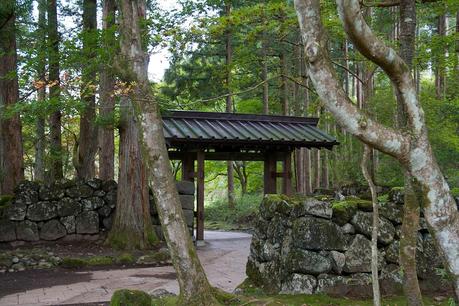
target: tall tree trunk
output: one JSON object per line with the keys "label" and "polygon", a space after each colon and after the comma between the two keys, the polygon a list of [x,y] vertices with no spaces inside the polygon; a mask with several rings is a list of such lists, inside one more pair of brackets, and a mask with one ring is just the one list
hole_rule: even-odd
{"label": "tall tree trunk", "polygon": [[360,53],[383,69],[399,92],[407,111],[407,131],[402,132],[391,127],[385,126],[358,110],[345,94],[328,57],[326,46],[326,38],[320,18],[320,0],[294,0],[308,61],[308,73],[323,104],[335,117],[338,123],[362,141],[397,159],[422,188],[424,212],[428,225],[440,251],[444,255],[445,265],[454,280],[455,294],[459,297],[459,216],[456,204],[452,196],[448,185],[434,156],[428,138],[424,114],[418,99],[414,82],[409,68],[396,52],[375,36],[363,18],[358,1],[346,0],[337,0],[338,11],[346,33]]}
{"label": "tall tree trunk", "polygon": [[[232,74],[231,76],[233,51],[232,46],[232,32],[231,27],[229,24],[225,35],[226,61],[225,63],[226,67],[226,85],[228,93],[226,100],[226,112],[233,112],[233,101],[231,88]],[[234,176],[233,161],[227,161],[227,190],[228,204],[230,208],[234,208],[235,206]],[[231,0],[225,0],[225,14],[229,19],[231,15],[232,5]]]}
{"label": "tall tree trunk", "polygon": [[141,151],[139,127],[132,104],[127,97],[122,97],[120,105],[121,109],[120,138],[119,166],[120,170],[118,182],[117,197],[117,207],[113,224],[108,236],[107,242],[115,248],[124,249],[145,249],[152,246],[155,238],[150,217],[149,200],[149,195],[147,185],[146,165],[144,164]]}
{"label": "tall tree trunk", "polygon": [[63,178],[63,161],[61,125],[60,96],[60,72],[59,39],[57,13],[57,5],[56,0],[48,0],[48,42],[49,46],[48,53],[49,75],[49,81],[50,85],[49,92],[49,96],[56,108],[49,118],[50,132],[50,157],[51,161],[50,170],[50,181],[55,181]]}
{"label": "tall tree trunk", "polygon": [[281,73],[281,85],[280,83],[282,114],[286,116],[289,115],[289,103],[288,96],[287,75],[288,71],[287,67],[287,63],[286,52],[282,49],[281,52],[279,56]]}
{"label": "tall tree trunk", "polygon": [[[114,119],[113,115],[114,111],[115,101],[113,94],[115,83],[115,78],[112,70],[110,67],[113,62],[111,59],[113,54],[108,53],[106,61],[107,65],[102,67],[100,75],[100,103],[101,107],[99,112],[104,121],[110,122],[99,129],[100,133],[99,144],[100,149],[99,158],[99,177],[103,180],[107,180],[114,179],[114,160],[115,156],[114,137]],[[117,41],[113,32],[112,33],[112,28],[115,24],[115,15],[116,7],[115,0],[104,0],[103,7],[103,33],[102,46],[106,51],[113,48],[113,43]]]}
{"label": "tall tree trunk", "polygon": [[176,271],[180,289],[179,305],[211,305],[218,304],[201,265],[184,220],[183,213],[173,177],[163,132],[163,127],[157,103],[155,102],[147,74],[149,56],[144,50],[141,44],[141,25],[146,13],[145,9],[146,5],[145,0],[119,0],[119,5],[121,12],[121,52],[127,60],[127,73],[122,77],[127,81],[135,81],[137,86],[131,95],[131,99],[141,111],[140,118],[142,142],[144,149],[144,160],[148,162],[149,176],[151,181],[153,194],[174,267]]}
{"label": "tall tree trunk", "polygon": [[[416,247],[420,214],[419,213],[420,204],[417,200],[413,186],[414,182],[413,178],[405,171],[404,217],[401,229],[400,246],[400,264],[404,271],[403,276],[404,280],[403,285],[405,295],[410,306],[423,305],[422,298],[417,276],[416,259]],[[416,4],[415,0],[401,0],[400,5],[400,55],[411,70],[414,56],[416,32]],[[400,130],[405,130],[407,127],[407,112],[401,97],[397,93],[397,125]]]}
{"label": "tall tree trunk", "polygon": [[[42,104],[46,97],[46,82],[45,78],[46,70],[46,9],[46,0],[38,0],[38,7],[39,16],[38,21],[38,41],[39,39],[38,47],[39,49],[38,54],[38,61],[37,78],[41,86],[37,91],[37,103]],[[44,181],[45,177],[45,163],[44,159],[46,138],[45,140],[45,117],[39,114],[36,120],[36,131],[35,152],[34,175],[34,180]]]}
{"label": "tall tree trunk", "polygon": [[371,246],[371,266],[372,278],[373,298],[374,306],[381,306],[381,297],[379,284],[378,269],[378,248],[377,243],[379,227],[379,210],[377,196],[376,187],[370,173],[368,169],[368,163],[370,159],[371,148],[368,145],[364,144],[364,151],[362,160],[361,165],[362,172],[369,186],[371,194],[373,211],[372,229]]}
{"label": "tall tree trunk", "polygon": [[82,82],[80,90],[82,102],[84,103],[84,108],[81,113],[80,118],[80,133],[78,143],[77,157],[75,159],[75,166],[77,177],[83,179],[88,179],[95,176],[95,156],[97,152],[97,127],[95,123],[96,110],[95,109],[95,100],[96,70],[93,63],[96,56],[97,42],[97,0],[83,0],[83,65]]}
{"label": "tall tree trunk", "polygon": [[[435,62],[436,65],[435,70],[435,81],[436,95],[439,100],[445,97],[446,85],[445,61],[446,52],[446,48],[442,47],[441,49],[441,53],[437,55],[437,58]],[[441,42],[441,46],[445,45],[444,39],[447,33],[447,19],[446,12],[438,16],[437,23],[437,33],[442,40]]]}
{"label": "tall tree trunk", "polygon": [[13,106],[18,102],[19,96],[17,69],[16,32],[16,2],[13,0],[6,0],[0,6],[0,23],[2,26],[0,29],[0,120],[1,133],[0,138],[2,138],[0,152],[1,158],[0,171],[0,194],[13,194],[15,186],[24,178],[23,153],[21,125],[19,114],[6,115],[4,110]]}
{"label": "tall tree trunk", "polygon": [[269,92],[268,73],[268,60],[266,47],[265,36],[267,34],[263,34],[262,56],[262,72],[263,90],[263,114],[269,114]]}

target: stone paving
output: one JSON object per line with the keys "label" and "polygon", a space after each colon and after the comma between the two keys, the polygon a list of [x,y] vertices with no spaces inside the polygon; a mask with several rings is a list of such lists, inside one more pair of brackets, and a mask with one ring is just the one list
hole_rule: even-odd
{"label": "stone paving", "polygon": [[[0,291],[0,305],[57,305],[106,302],[110,300],[112,294],[116,289],[125,288],[142,290],[149,292],[162,288],[174,293],[178,293],[178,285],[173,267],[160,267],[90,271],[73,272],[75,282],[69,284],[67,279],[66,284],[47,287],[42,287],[39,283],[23,291],[3,296]],[[198,248],[198,254],[211,284],[226,291],[231,291],[245,279],[245,267],[249,253],[251,235],[245,233],[206,231],[205,236],[206,245]],[[59,284],[59,277],[63,277],[62,272],[57,271],[46,276],[54,278],[55,283]]]}

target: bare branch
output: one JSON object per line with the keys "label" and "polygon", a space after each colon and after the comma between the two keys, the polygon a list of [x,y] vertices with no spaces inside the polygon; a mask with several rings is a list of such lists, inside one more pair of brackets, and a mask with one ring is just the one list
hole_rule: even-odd
{"label": "bare branch", "polygon": [[307,58],[308,74],[316,90],[324,105],[334,116],[337,120],[338,124],[357,137],[364,142],[392,156],[401,158],[406,155],[408,148],[408,142],[405,136],[393,129],[380,124],[367,116],[355,107],[343,89],[338,79],[330,61],[326,49],[326,39],[320,17],[320,5],[319,0],[295,0],[295,5],[300,25],[303,42],[306,46],[304,51]]}

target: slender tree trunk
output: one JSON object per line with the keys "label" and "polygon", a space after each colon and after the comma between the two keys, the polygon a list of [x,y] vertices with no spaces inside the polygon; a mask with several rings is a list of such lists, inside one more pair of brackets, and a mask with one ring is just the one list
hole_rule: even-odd
{"label": "slender tree trunk", "polygon": [[[415,184],[413,178],[405,171],[404,217],[401,230],[400,247],[400,264],[404,272],[403,276],[404,280],[403,284],[405,296],[407,297],[408,305],[412,306],[423,305],[422,298],[417,276],[416,259],[416,248],[419,220],[419,210],[420,204],[414,192],[413,184]],[[400,55],[411,70],[414,56],[416,30],[416,5],[415,0],[401,0],[400,5]],[[407,111],[400,95],[401,94],[397,94],[397,125],[399,129],[404,130],[407,128]]]}
{"label": "slender tree trunk", "polygon": [[149,176],[151,180],[153,194],[166,240],[177,275],[180,289],[179,305],[214,305],[218,303],[214,297],[214,293],[206,277],[197,255],[183,217],[183,213],[173,177],[163,133],[163,127],[157,104],[154,99],[147,75],[149,57],[142,47],[141,30],[141,25],[146,13],[145,9],[146,5],[145,0],[119,0],[119,5],[121,12],[121,52],[128,61],[127,72],[123,77],[126,81],[135,81],[137,86],[131,96],[132,100],[141,112],[140,119],[144,152],[143,159],[148,162]]}
{"label": "slender tree trunk", "polygon": [[281,90],[281,98],[282,114],[286,116],[289,115],[289,104],[288,97],[287,76],[287,62],[286,55],[284,50],[282,50],[279,56],[280,61],[281,77],[280,92]]}
{"label": "slender tree trunk", "polygon": [[[226,112],[233,112],[233,101],[231,87],[232,75],[231,75],[233,51],[232,46],[232,32],[230,24],[226,31],[225,39],[226,57],[226,83],[228,94],[226,98]],[[227,189],[228,203],[229,207],[234,208],[235,206],[234,176],[233,161],[227,161]],[[225,15],[229,18],[231,15],[232,5],[231,0],[225,0]]]}
{"label": "slender tree trunk", "polygon": [[95,176],[95,156],[97,152],[97,127],[95,123],[96,110],[95,101],[96,71],[93,63],[96,57],[97,41],[97,0],[83,0],[83,58],[84,62],[83,65],[82,82],[80,90],[82,100],[84,104],[84,108],[80,116],[80,133],[78,143],[77,155],[74,159],[76,172],[78,178],[87,179],[91,178]]}
{"label": "slender tree trunk", "polygon": [[[108,123],[99,129],[100,133],[99,145],[100,149],[99,162],[99,175],[102,180],[107,180],[114,179],[114,160],[115,156],[114,135],[114,119],[113,115],[114,111],[115,101],[113,94],[115,83],[115,78],[112,70],[109,66],[113,63],[112,58],[112,54],[108,52],[106,61],[110,64],[102,67],[100,75],[100,116]],[[114,33],[112,33],[112,28],[115,24],[115,13],[116,9],[115,0],[104,0],[103,9],[103,40],[102,45],[105,50],[111,50],[116,39]]]}
{"label": "slender tree trunk", "polygon": [[4,111],[13,106],[18,102],[19,96],[19,92],[17,70],[16,31],[15,21],[16,23],[16,2],[13,0],[6,0],[0,6],[0,23],[2,26],[0,29],[0,128],[0,138],[2,138],[0,152],[2,165],[0,163],[0,194],[13,194],[16,186],[24,177],[23,154],[21,124],[19,114],[6,115]]}
{"label": "slender tree trunk", "polygon": [[146,171],[141,152],[140,137],[139,128],[132,104],[126,96],[121,99],[120,145],[119,162],[120,170],[118,182],[116,211],[114,221],[108,237],[108,243],[114,247],[121,249],[145,249],[151,246],[155,241],[150,217],[149,204],[149,197],[147,185],[147,178]]}
{"label": "slender tree trunk", "polygon": [[[37,78],[41,86],[37,91],[37,103],[42,104],[46,97],[46,82],[45,78],[46,70],[46,9],[46,0],[38,0],[38,7],[39,16],[38,21],[38,38],[39,42]],[[44,181],[45,177],[45,162],[44,160],[46,139],[45,136],[45,117],[41,115],[37,115],[36,124],[35,158],[34,169],[34,180]]]}
{"label": "slender tree trunk", "polygon": [[[438,55],[437,55],[435,71],[435,81],[436,95],[439,100],[445,97],[446,85],[445,60],[446,52],[446,48],[442,47],[441,50],[442,52]],[[437,23],[437,33],[442,39],[441,45],[443,46],[447,30],[447,17],[445,13],[438,16]]]}
{"label": "slender tree trunk", "polygon": [[309,75],[323,104],[335,117],[338,123],[362,141],[395,158],[415,179],[422,189],[424,212],[428,225],[440,251],[444,255],[445,265],[453,278],[456,297],[459,296],[459,230],[459,216],[456,204],[452,196],[448,185],[434,156],[428,138],[424,114],[417,96],[414,82],[409,68],[396,52],[375,36],[362,17],[359,2],[350,0],[337,0],[339,15],[347,35],[361,54],[382,68],[391,80],[406,106],[408,127],[406,133],[383,125],[359,111],[345,94],[328,57],[324,32],[320,17],[320,0],[294,0],[308,61],[308,69]]}
{"label": "slender tree trunk", "polygon": [[378,248],[377,243],[379,227],[379,209],[377,197],[376,187],[369,171],[367,165],[370,159],[370,155],[371,149],[368,145],[364,144],[364,151],[362,160],[361,165],[362,172],[369,186],[371,194],[372,199],[373,213],[372,230],[371,249],[371,265],[372,279],[373,297],[373,301],[375,306],[381,306],[381,297],[379,284],[378,267]]}
{"label": "slender tree trunk", "polygon": [[55,181],[63,178],[63,161],[61,125],[60,96],[60,73],[59,40],[57,13],[57,5],[56,0],[48,0],[48,40],[49,48],[48,52],[49,74],[49,81],[50,85],[49,92],[49,97],[57,107],[51,115],[49,119],[50,131],[50,157],[51,161],[50,170],[50,181]]}
{"label": "slender tree trunk", "polygon": [[262,51],[262,72],[263,90],[263,114],[269,114],[269,92],[268,73],[268,58],[266,54],[266,46],[267,45],[263,44]]}
{"label": "slender tree trunk", "polygon": [[[329,189],[330,185],[329,178],[329,171],[328,158],[328,154],[327,150],[323,150],[323,152],[321,162],[321,172],[322,170],[321,177],[321,182],[322,188],[327,189]],[[328,122],[324,122],[324,128],[326,132],[329,132],[329,127]],[[325,111],[323,115],[325,118]]]}

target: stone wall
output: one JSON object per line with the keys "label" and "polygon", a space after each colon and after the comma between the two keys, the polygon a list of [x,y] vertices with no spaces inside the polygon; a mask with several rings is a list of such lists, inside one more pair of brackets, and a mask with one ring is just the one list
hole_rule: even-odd
{"label": "stone wall", "polygon": [[[277,195],[266,195],[262,202],[256,223],[246,270],[250,281],[270,293],[304,294],[323,293],[334,295],[363,297],[372,296],[371,281],[371,241],[372,206],[370,201],[353,198],[338,202],[327,196],[289,198]],[[390,193],[387,203],[381,203],[380,214],[380,230],[378,236],[380,283],[383,294],[393,294],[402,292],[402,275],[398,263],[399,241],[402,216],[403,194],[397,189]],[[439,276],[442,267],[441,258],[436,252],[432,238],[427,229],[425,219],[421,217],[421,223],[418,235],[417,257],[418,273],[422,287],[431,290],[444,290],[449,287],[448,282]]]}
{"label": "stone wall", "polygon": [[[110,228],[116,207],[117,185],[116,181],[102,181],[97,178],[85,181],[65,181],[50,185],[27,181],[19,185],[13,198],[6,201],[4,197],[0,206],[0,242],[17,242],[22,241],[32,242],[62,240],[79,240],[98,239]],[[178,187],[187,223],[191,230],[193,226],[194,190],[194,184],[189,182],[176,182]],[[158,236],[163,237],[155,205],[150,196],[150,202],[152,221]]]}

